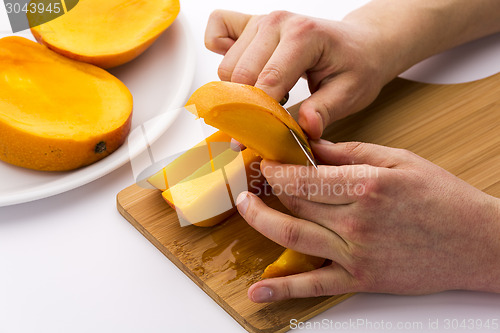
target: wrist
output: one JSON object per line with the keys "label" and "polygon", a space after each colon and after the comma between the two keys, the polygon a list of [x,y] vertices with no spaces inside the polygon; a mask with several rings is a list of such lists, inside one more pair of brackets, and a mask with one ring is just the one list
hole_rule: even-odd
{"label": "wrist", "polygon": [[473,1],[465,0],[444,1],[424,0],[408,0],[404,2],[397,2],[393,0],[374,0],[345,16],[344,21],[365,26],[376,33],[377,38],[375,42],[379,44],[378,56],[386,63],[387,68],[386,83],[415,64],[433,55],[466,42],[500,31],[500,20],[498,20],[498,12],[500,8],[500,1],[496,0]]}
{"label": "wrist", "polygon": [[417,42],[410,39],[410,36],[405,36],[406,33],[396,28],[396,23],[386,19],[384,15],[379,15],[379,9],[370,3],[348,14],[343,20],[343,22],[354,26],[359,30],[364,31],[366,47],[371,59],[376,65],[379,71],[381,81],[383,86],[392,80],[402,72],[414,64],[413,57],[409,57],[411,46]]}
{"label": "wrist", "polygon": [[[473,266],[479,267],[476,270],[472,269],[465,273],[467,276],[465,289],[479,291],[500,293],[500,199],[485,194],[490,200],[482,201],[483,205],[480,206],[479,217],[476,224],[478,229],[484,228],[484,233],[485,237],[478,240],[477,258],[469,258],[477,262]],[[471,235],[475,233],[471,230]]]}

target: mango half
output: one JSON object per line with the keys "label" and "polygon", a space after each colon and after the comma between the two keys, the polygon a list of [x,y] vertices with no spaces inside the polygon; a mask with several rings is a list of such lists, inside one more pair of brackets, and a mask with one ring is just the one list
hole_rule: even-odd
{"label": "mango half", "polygon": [[[53,50],[68,57],[104,68],[109,68],[118,66],[128,62],[140,55],[173,23],[180,10],[179,0],[80,0],[74,8],[58,18],[49,21],[42,18],[40,13],[27,13],[32,33],[36,40]],[[46,24],[36,25],[41,21],[48,21]]]}
{"label": "mango half", "polygon": [[0,40],[0,159],[11,164],[36,170],[57,171],[72,170],[95,162],[109,155],[123,144],[130,130],[133,104],[132,95],[123,83],[101,68],[69,59],[58,54],[37,43],[21,37],[5,37]]}
{"label": "mango half", "polygon": [[307,137],[291,115],[276,101],[260,89],[253,86],[222,81],[215,81],[206,84],[196,90],[187,102],[186,107],[189,111],[198,117],[203,118],[206,123],[226,133],[257,153],[263,158],[277,161],[282,163],[308,165],[308,160],[288,129],[292,129],[304,143],[308,144]]}
{"label": "mango half", "polygon": [[[263,91],[253,86],[221,81],[207,83],[195,91],[186,104],[186,108],[195,115],[204,119],[206,123],[213,126],[226,133],[257,153],[263,158],[289,164],[308,165],[308,160],[289,131],[290,128],[296,132],[300,140],[308,144],[307,138],[301,128],[286,110],[276,101]],[[306,272],[321,267],[325,261],[324,259],[286,249],[278,259],[266,268],[262,277],[277,277]]]}

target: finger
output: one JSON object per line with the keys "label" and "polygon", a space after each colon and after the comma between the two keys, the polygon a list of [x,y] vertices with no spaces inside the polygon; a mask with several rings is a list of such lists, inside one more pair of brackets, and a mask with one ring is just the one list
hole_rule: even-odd
{"label": "finger", "polygon": [[205,32],[205,46],[212,51],[224,55],[234,43],[242,33],[251,17],[250,15],[224,10],[217,10],[212,12],[209,18]]}
{"label": "finger", "polygon": [[266,237],[283,246],[305,254],[331,259],[340,263],[345,261],[347,251],[346,244],[339,236],[332,231],[321,226],[315,223],[299,219],[277,211],[269,207],[265,204],[256,196],[247,192],[243,192],[238,197],[237,202],[237,206],[240,213],[248,223],[251,226]]}
{"label": "finger", "polygon": [[261,29],[260,26],[254,37],[241,55],[234,69],[231,77],[231,81],[234,82],[251,85],[255,85],[258,77],[279,43],[279,30]]}
{"label": "finger", "polygon": [[367,181],[371,178],[378,178],[380,173],[380,169],[367,165],[350,165],[332,166],[320,165],[317,170],[311,167],[281,164],[273,161],[265,160],[261,162],[261,171],[273,189],[273,193],[278,195],[282,194],[320,203],[338,205],[350,204],[356,202],[361,196],[365,195],[365,188]]}
{"label": "finger", "polygon": [[[308,69],[312,67],[317,60],[316,50],[308,45],[313,45],[310,37],[296,31],[285,35],[281,34],[281,39],[274,52],[262,70],[255,84],[255,86],[263,90],[269,95],[277,100],[281,100],[286,93],[291,90],[299,79]],[[288,29],[289,25],[282,27],[282,31]]]}
{"label": "finger", "polygon": [[332,264],[312,271],[289,276],[262,280],[252,285],[248,291],[248,296],[253,302],[260,303],[271,302],[297,298],[316,297],[321,296],[342,294],[357,291],[359,287],[354,277],[338,264],[332,262]]}
{"label": "finger", "polygon": [[347,235],[349,230],[352,225],[349,221],[355,219],[356,214],[351,205],[335,205],[320,203],[312,201],[294,196],[284,195],[279,195],[278,197],[280,201],[290,212],[293,216],[316,223],[329,229],[334,230],[339,235]]}
{"label": "finger", "polygon": [[356,165],[365,164],[385,168],[395,168],[416,159],[416,155],[408,151],[374,144],[357,142],[331,143],[323,140],[321,141],[311,141],[311,146],[316,158],[327,164],[336,165]]}
{"label": "finger", "polygon": [[[234,70],[240,59],[254,38],[258,30],[258,26],[254,23],[259,17],[251,17],[244,29],[231,47],[227,51],[219,66],[218,70],[218,74],[221,80],[227,81],[231,81]],[[242,81],[237,83],[243,83]]]}

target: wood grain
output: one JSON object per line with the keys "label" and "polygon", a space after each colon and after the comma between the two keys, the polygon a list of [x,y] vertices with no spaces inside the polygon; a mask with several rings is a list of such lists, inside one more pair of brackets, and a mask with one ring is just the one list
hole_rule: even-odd
{"label": "wood grain", "polygon": [[[500,197],[500,74],[482,80],[458,85],[431,85],[396,79],[384,88],[377,100],[365,110],[335,123],[326,130],[324,137],[335,142],[344,141],[361,141],[408,149],[428,159],[482,190],[496,197]],[[212,228],[180,227],[174,210],[167,206],[157,190],[146,189],[134,184],[120,192],[117,197],[118,211],[163,253],[249,332],[283,332],[288,330],[291,319],[306,320],[351,296],[351,294],[327,297],[292,300],[267,304],[255,304],[248,300],[247,290],[250,285],[258,280],[264,268],[280,254],[283,248],[270,241],[248,226],[237,213],[223,223]],[[286,211],[275,197],[265,195],[264,200],[268,205],[282,211]],[[292,113],[298,110],[297,106],[290,109]]]}

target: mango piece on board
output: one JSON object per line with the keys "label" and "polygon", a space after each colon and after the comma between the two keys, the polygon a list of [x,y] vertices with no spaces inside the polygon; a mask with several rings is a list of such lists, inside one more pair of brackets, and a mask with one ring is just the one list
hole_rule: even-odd
{"label": "mango piece on board", "polygon": [[258,189],[263,183],[263,178],[258,168],[261,158],[250,149],[238,152],[228,149],[200,168],[190,176],[165,190],[162,195],[169,205],[175,209],[183,225],[193,224],[197,226],[208,227],[220,223],[236,211],[235,201],[239,193],[247,190]]}
{"label": "mango piece on board", "polygon": [[261,277],[264,278],[269,278],[278,277],[296,274],[305,272],[310,271],[316,269],[320,267],[325,263],[325,259],[300,253],[296,251],[290,249],[286,249],[275,262],[267,266],[263,273]]}
{"label": "mango piece on board", "polygon": [[188,150],[166,166],[147,179],[148,182],[155,187],[163,191],[189,176],[205,164],[207,163],[225,150],[220,148],[225,146],[217,143],[227,143],[226,149],[228,147],[232,137],[221,131],[217,131]]}

